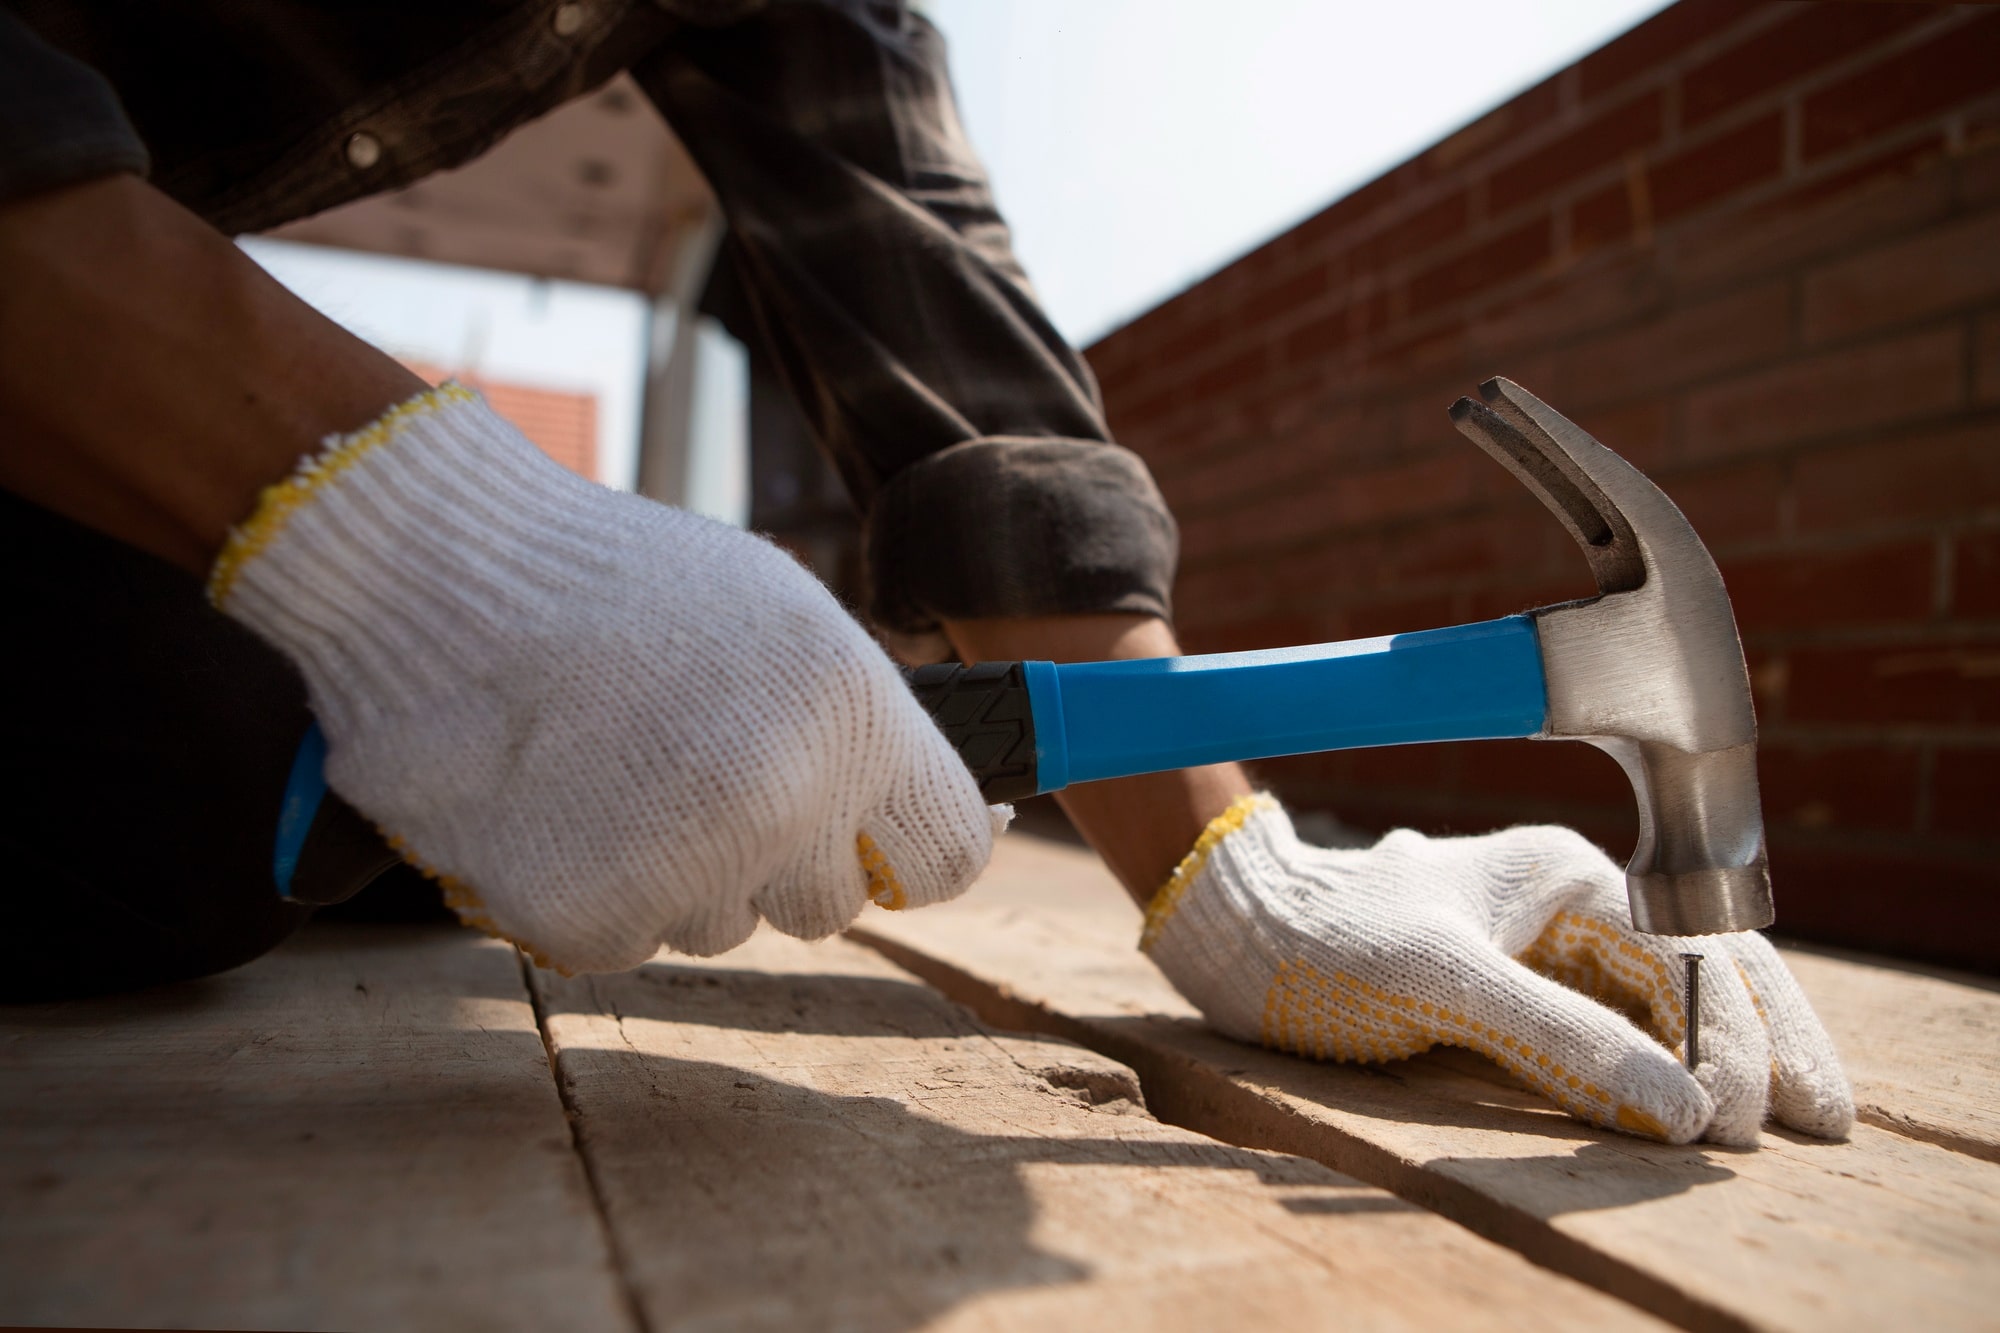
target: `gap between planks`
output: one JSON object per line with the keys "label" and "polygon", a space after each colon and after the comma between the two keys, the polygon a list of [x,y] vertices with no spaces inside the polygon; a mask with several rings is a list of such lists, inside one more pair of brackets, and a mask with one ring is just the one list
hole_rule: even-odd
{"label": "gap between planks", "polygon": [[536,983],[534,966],[526,953],[515,950],[524,992],[541,1042],[551,1083],[561,1106],[569,1133],[569,1146],[580,1170],[593,1215],[625,1313],[636,1333],[652,1333],[652,1328],[632,1277],[630,1265],[609,1216],[602,1185],[583,1141],[582,1113],[574,1103],[560,1072],[556,1046],[550,1034],[543,997]]}
{"label": "gap between planks", "polygon": [[979,1329],[1088,1325],[1194,1330],[1241,1324],[1272,1328],[1518,1327],[1525,1311],[1549,1328],[1658,1327],[1646,1314],[1538,1267],[1446,1220],[1304,1158],[1242,1148],[1162,1123],[1143,1109],[1131,1071],[1077,1045],[998,1032],[873,951],[840,939],[809,946],[765,931],[720,960],[663,956],[628,974],[570,979],[531,972],[562,1089],[581,1121],[580,1140],[639,1299],[655,1326]]}
{"label": "gap between planks", "polygon": [[[1088,853],[1033,840],[1006,839],[986,879],[963,901],[911,914],[869,913],[854,935],[995,1023],[1075,1039],[1137,1069],[1156,1115],[1214,1137],[1312,1157],[1439,1212],[1548,1266],[1691,1329],[1811,1328],[1922,1313],[1938,1325],[1985,1326],[2000,1285],[1985,1277],[2000,1234],[2000,1172],[1915,1138],[1858,1127],[1853,1145],[1832,1146],[1769,1132],[1759,1153],[1659,1146],[1590,1130],[1510,1086],[1479,1058],[1451,1051],[1383,1067],[1316,1065],[1216,1037],[1134,949],[1138,915]],[[1892,968],[1847,989],[1852,1004],[1824,1006],[1865,1095],[1902,1129],[1990,1102],[1979,1093],[2000,1083],[1984,1024],[1995,996],[1961,988],[1950,999],[1915,1059],[1890,1036],[1872,1043],[1850,1040],[1856,1024],[1881,1030],[1921,999]],[[1976,1071],[1967,1088],[1941,1089],[1935,1061]],[[1828,984],[1809,959],[1799,970],[1809,986]],[[1985,1129],[1970,1124],[1954,1135],[1979,1141]]]}

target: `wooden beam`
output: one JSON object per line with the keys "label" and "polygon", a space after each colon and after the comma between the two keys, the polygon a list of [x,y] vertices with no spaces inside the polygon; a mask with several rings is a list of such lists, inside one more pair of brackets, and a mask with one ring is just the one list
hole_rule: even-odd
{"label": "wooden beam", "polygon": [[1653,1321],[1389,1195],[1310,1161],[1221,1144],[1151,1118],[1129,1070],[1064,1042],[999,1034],[872,952],[841,940],[810,946],[767,933],[720,960],[659,959],[632,974],[571,980],[535,973],[558,1071],[638,1298],[652,1326],[752,1328],[1518,1328],[1621,1328]]}
{"label": "wooden beam", "polygon": [[116,998],[0,1010],[0,1324],[391,1329],[631,1330],[633,1326],[552,1080],[514,949],[461,930],[316,926],[265,959],[220,977]]}
{"label": "wooden beam", "polygon": [[[1376,1066],[1315,1064],[1214,1036],[1136,949],[1139,914],[1086,852],[1010,837],[984,882],[961,902],[902,915],[870,911],[856,935],[999,1025],[1067,1035],[1137,1069],[1156,1115],[1228,1141],[1299,1153],[1414,1200],[1552,1267],[1689,1328],[1824,1330],[1829,1327],[1989,1328],[2000,1301],[2000,1166],[1863,1124],[1845,1146],[1770,1131],[1757,1151],[1659,1145],[1594,1130],[1560,1114],[1477,1057],[1456,1053]],[[1871,1024],[1887,1040],[1909,1016],[1876,1008],[1843,1019]],[[1992,1067],[1992,1045],[1948,1050],[1945,1041],[1930,1056]],[[1949,1073],[1910,1071],[1916,1085],[1937,1088]],[[1975,1029],[1945,1026],[1961,1041]]]}
{"label": "wooden beam", "polygon": [[2000,994],[1991,980],[1925,968],[1902,968],[1836,950],[1799,948],[1786,951],[1786,958],[1833,1035],[1856,1088],[1858,1111],[1863,1121],[2000,1163]]}

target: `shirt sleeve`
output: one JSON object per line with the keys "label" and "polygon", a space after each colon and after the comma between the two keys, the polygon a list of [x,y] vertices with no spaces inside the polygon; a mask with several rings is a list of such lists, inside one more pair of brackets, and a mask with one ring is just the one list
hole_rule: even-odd
{"label": "shirt sleeve", "polygon": [[1143,462],[1110,440],[1092,373],[1049,322],[1015,256],[983,170],[959,125],[940,35],[926,19],[881,0],[780,0],[727,27],[686,30],[633,70],[715,188],[729,226],[727,245],[781,373],[863,512],[870,615],[888,630],[922,634],[946,619],[1125,611],[1166,617],[1177,552],[1176,528]]}
{"label": "shirt sleeve", "polygon": [[5,7],[0,7],[0,202],[6,202],[60,186],[120,172],[147,173],[149,164],[146,150],[109,84],[94,70],[51,47]]}

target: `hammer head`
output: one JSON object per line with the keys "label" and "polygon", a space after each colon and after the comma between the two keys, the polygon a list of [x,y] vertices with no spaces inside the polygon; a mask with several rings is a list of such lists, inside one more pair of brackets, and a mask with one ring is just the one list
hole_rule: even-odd
{"label": "hammer head", "polygon": [[1520,386],[1498,377],[1479,386],[1483,402],[1463,398],[1450,410],[1455,424],[1534,492],[1580,543],[1601,591],[1595,599],[1530,611],[1538,631],[1549,703],[1543,739],[1585,740],[1613,755],[1630,779],[1639,807],[1640,837],[1626,872],[1634,925],[1643,932],[1691,935],[1761,928],[1774,920],[1755,763],[1756,726],[1747,671],[1728,595],[1713,560],[1677,506],[1645,476]]}

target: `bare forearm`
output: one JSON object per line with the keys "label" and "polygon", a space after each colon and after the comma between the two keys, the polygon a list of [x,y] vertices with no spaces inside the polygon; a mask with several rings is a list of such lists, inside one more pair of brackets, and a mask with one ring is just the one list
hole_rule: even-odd
{"label": "bare forearm", "polygon": [[325,435],[355,428],[424,386],[410,372],[317,313],[282,288],[220,234],[141,181],[121,175],[30,198],[0,210],[0,486],[191,570],[205,571],[232,525],[251,510],[262,488],[287,474]]}
{"label": "bare forearm", "polygon": [[[1161,887],[1210,821],[1251,788],[1247,776],[1238,765],[1226,764],[1078,785],[1057,796],[1075,824],[1135,899],[1143,905]],[[1170,626],[1152,617],[1125,615],[957,621],[944,628],[963,660],[1020,660],[1089,661],[1178,655],[1179,649]]]}

